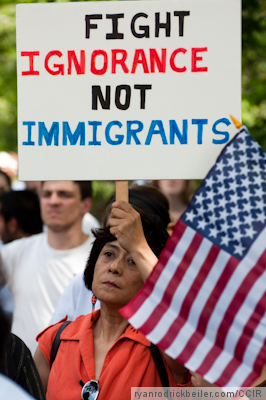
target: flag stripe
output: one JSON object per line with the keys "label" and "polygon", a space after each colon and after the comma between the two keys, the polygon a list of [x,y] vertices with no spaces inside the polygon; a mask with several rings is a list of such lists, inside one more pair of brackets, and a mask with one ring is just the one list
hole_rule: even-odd
{"label": "flag stripe", "polygon": [[[224,278],[231,275],[239,262],[223,251],[220,252],[214,264],[209,266],[213,268],[212,269],[206,279],[206,281],[200,291],[190,312],[189,319],[191,326],[194,325],[194,330],[191,334],[188,341],[180,338],[177,338],[173,344],[173,349],[168,352],[167,349],[167,354],[173,353],[173,357],[176,358],[179,351],[180,351],[178,358],[184,362],[189,359],[200,341],[205,336],[207,324],[212,312],[214,299],[218,299],[222,292],[223,286],[220,282],[224,282]],[[180,349],[181,343],[184,343],[184,348],[178,351],[178,346]],[[209,292],[212,288],[213,283],[215,286],[210,294]]]}
{"label": "flag stripe", "polygon": [[[244,330],[246,332],[246,329],[250,322],[256,320],[255,316],[259,315],[263,315],[262,319],[257,321],[257,327],[252,326],[253,334],[251,334],[252,339],[249,341],[246,333],[243,333],[238,342],[243,357],[235,356],[235,362],[237,359],[237,363],[233,364],[231,360],[230,364],[224,369],[219,380],[219,385],[224,386],[231,386],[232,382],[239,377],[247,379],[250,375],[253,370],[257,354],[263,354],[264,361],[266,358],[266,352],[264,348],[259,345],[265,334],[266,323],[265,316],[265,310],[266,292],[263,296],[253,313],[249,319]],[[253,376],[255,373],[258,377],[258,371],[262,368],[265,363],[265,360],[260,366],[249,379],[253,379],[248,382],[248,386],[250,386],[255,378]]]}
{"label": "flag stripe", "polygon": [[[186,362],[189,366],[193,365],[194,370],[200,371],[203,376],[209,370],[213,360],[221,353],[221,348],[219,351],[215,345],[213,348],[213,337],[208,338],[208,331],[209,332],[217,332],[224,318],[226,312],[231,302],[246,276],[258,260],[265,246],[266,238],[266,231],[265,228],[258,238],[251,247],[247,255],[238,265],[238,267],[234,272],[223,289],[223,291],[213,310],[211,317],[208,322],[206,332],[207,332],[207,336],[200,342],[191,358]],[[217,335],[217,337],[225,335]],[[262,245],[263,240],[264,244]]]}
{"label": "flag stripe", "polygon": [[[153,324],[153,330],[147,335],[148,339],[156,339],[156,343],[163,341],[164,347],[170,345],[173,339],[169,330],[173,322],[180,312],[182,312],[182,305],[191,291],[191,289],[206,258],[212,246],[211,242],[205,239],[199,234],[197,233],[195,237],[200,245],[199,245],[196,253],[189,251],[187,262],[189,263],[185,265],[185,273],[182,280],[176,279],[174,291],[172,291],[173,296],[168,304],[170,307],[163,314],[157,325]],[[189,266],[193,265],[194,260],[201,260],[201,263],[197,262],[195,264],[195,270],[193,275],[191,275]],[[152,322],[156,319],[157,323],[156,313]],[[192,248],[196,249],[196,245]],[[174,304],[174,307],[170,306]]]}
{"label": "flag stripe", "polygon": [[[223,332],[223,335],[217,335],[215,342],[212,349],[209,348],[204,360],[200,363],[200,359],[198,359],[198,363],[197,370],[200,370],[202,375],[205,375],[210,368],[211,361],[217,358],[217,348],[223,346],[224,337],[228,331],[229,327],[226,318],[229,309],[235,315],[238,310],[237,307],[231,305],[237,291],[241,291],[245,293],[245,286],[242,285],[246,277],[253,268],[255,262],[256,264],[264,248],[261,243],[266,241],[266,229],[264,229],[258,239],[254,242],[247,255],[239,264],[233,275],[232,275],[223,291],[222,295],[219,299],[208,325],[208,327],[212,329],[216,332]],[[221,360],[222,355],[220,353],[219,358],[220,362],[219,367],[220,371],[224,369]],[[214,316],[217,318],[212,318]]]}
{"label": "flag stripe", "polygon": [[[177,304],[178,300],[181,304],[181,300],[179,300],[179,293],[177,291],[171,305],[171,314],[174,318],[174,312],[177,318],[172,319],[172,326],[162,339],[157,344],[162,347],[166,348],[166,353],[175,359],[180,350],[180,346],[185,346],[188,339],[189,339],[189,335],[183,335],[184,330],[193,328],[195,313],[193,313],[194,308],[191,309],[193,302],[198,302],[199,307],[204,307],[204,298],[206,294],[206,290],[201,290],[197,295],[199,285],[203,284],[205,278],[208,274],[211,267],[212,267],[212,263],[217,264],[217,257],[219,253],[219,248],[212,245],[213,244],[206,239],[202,242],[206,245],[202,248],[203,255],[206,251],[206,256],[205,260],[202,256],[195,255],[195,259],[202,259],[202,265],[198,264],[200,271],[194,271],[195,275],[190,278],[193,281],[178,313]],[[193,322],[191,325],[191,318]],[[208,248],[210,252],[207,252]],[[155,338],[156,333],[154,333]]]}
{"label": "flag stripe", "polygon": [[[266,309],[265,299],[266,301],[265,288],[263,280],[265,284],[266,271],[257,281],[249,292],[246,300],[237,314],[234,323],[231,325],[226,337],[226,342],[223,351],[216,360],[212,367],[205,376],[208,381],[210,375],[220,386],[230,386],[228,382],[239,366],[242,362],[243,356],[245,349],[243,341],[243,335],[238,325],[245,326],[245,321],[255,316],[259,307]],[[252,349],[252,353],[251,360],[248,360],[249,365],[256,356],[259,350],[256,345]],[[247,304],[250,304],[251,298],[253,302],[258,298],[258,303],[256,309],[248,309]],[[247,368],[246,364],[242,364],[242,369],[247,371],[244,373],[248,376],[252,370],[252,365]],[[240,341],[242,344],[241,353],[236,355],[236,344]],[[215,376],[214,370],[216,370],[220,376]],[[219,373],[215,364],[219,365]],[[244,378],[246,377],[242,371],[242,373]]]}

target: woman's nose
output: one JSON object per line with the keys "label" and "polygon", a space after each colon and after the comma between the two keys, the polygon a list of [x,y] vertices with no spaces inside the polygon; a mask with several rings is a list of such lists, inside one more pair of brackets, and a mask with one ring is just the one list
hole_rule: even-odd
{"label": "woman's nose", "polygon": [[120,274],[121,273],[121,269],[122,265],[121,267],[122,260],[119,258],[118,258],[114,260],[110,263],[109,267],[109,271],[112,273],[116,274]]}

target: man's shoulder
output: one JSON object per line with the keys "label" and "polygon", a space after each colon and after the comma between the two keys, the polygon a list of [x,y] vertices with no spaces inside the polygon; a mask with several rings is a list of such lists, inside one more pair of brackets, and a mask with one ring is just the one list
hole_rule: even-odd
{"label": "man's shoulder", "polygon": [[42,243],[46,241],[47,240],[47,236],[45,232],[40,233],[32,235],[32,236],[17,239],[9,243],[5,244],[1,247],[1,252],[6,250],[17,249],[21,248],[22,249],[30,247],[37,244],[38,243]]}

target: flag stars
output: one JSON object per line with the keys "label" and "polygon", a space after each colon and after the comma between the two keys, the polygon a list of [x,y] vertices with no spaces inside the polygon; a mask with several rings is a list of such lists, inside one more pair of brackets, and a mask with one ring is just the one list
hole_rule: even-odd
{"label": "flag stars", "polygon": [[239,256],[242,256],[244,252],[245,248],[240,242],[238,245],[234,246],[234,252],[235,254],[239,254]]}
{"label": "flag stars", "polygon": [[198,222],[197,229],[200,229],[204,231],[207,225],[208,225],[207,221],[203,219],[200,219],[196,222]]}
{"label": "flag stars", "polygon": [[192,210],[186,212],[185,217],[186,217],[186,221],[189,222],[193,223],[193,221],[196,216],[194,213],[193,209],[190,209]]}

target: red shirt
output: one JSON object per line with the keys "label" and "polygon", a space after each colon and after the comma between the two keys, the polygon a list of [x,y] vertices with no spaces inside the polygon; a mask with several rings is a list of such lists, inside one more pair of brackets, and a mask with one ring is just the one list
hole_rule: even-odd
{"label": "red shirt", "polygon": [[[131,400],[131,387],[162,387],[160,378],[149,348],[151,342],[146,339],[144,335],[129,325],[125,331],[108,352],[105,358],[101,373],[98,380],[100,389],[97,400]],[[81,390],[80,379],[85,383],[90,380],[95,378],[93,341],[93,323],[90,315],[79,317],[68,325],[61,334],[61,343],[50,373],[46,396],[48,400],[77,400],[81,398]],[[38,335],[37,339],[41,350],[50,365],[50,356],[52,344],[55,336],[60,326],[66,319],[66,318],[57,324],[51,326]],[[168,365],[165,363],[166,368],[168,375],[170,387],[191,386],[191,382],[184,385],[176,384]],[[100,311],[95,312],[95,320],[99,317]]]}

